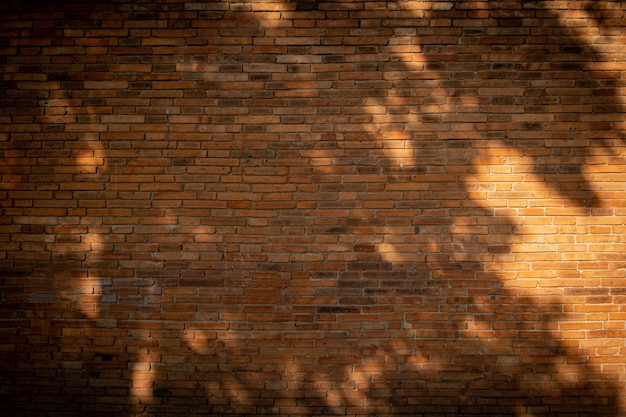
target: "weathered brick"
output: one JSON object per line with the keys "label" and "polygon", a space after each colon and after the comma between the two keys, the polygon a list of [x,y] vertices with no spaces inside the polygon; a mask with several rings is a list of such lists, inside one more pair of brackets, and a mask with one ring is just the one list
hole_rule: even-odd
{"label": "weathered brick", "polygon": [[0,198],[1,368],[9,412],[15,414],[315,415],[624,415],[624,295],[624,101],[623,6],[616,2],[502,2],[498,6],[482,1],[201,3],[172,0],[110,4],[54,3],[36,11],[15,0],[0,5]]}

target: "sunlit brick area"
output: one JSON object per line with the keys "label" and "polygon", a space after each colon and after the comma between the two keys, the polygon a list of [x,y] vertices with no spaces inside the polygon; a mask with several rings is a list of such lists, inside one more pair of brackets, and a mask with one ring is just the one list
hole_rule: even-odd
{"label": "sunlit brick area", "polygon": [[384,1],[1,0],[0,13],[0,414],[7,417],[115,416],[124,417],[207,416],[624,417],[626,403],[626,1]]}

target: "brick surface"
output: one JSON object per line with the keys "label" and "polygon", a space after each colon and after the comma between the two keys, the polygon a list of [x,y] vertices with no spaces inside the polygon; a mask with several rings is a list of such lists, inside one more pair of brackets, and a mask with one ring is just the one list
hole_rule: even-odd
{"label": "brick surface", "polygon": [[626,323],[625,300],[626,99],[625,4],[619,1],[422,1],[408,2],[284,0],[239,2],[162,0],[121,2],[4,0],[0,6],[0,382],[3,416],[311,415],[378,416],[620,416],[626,414]]}

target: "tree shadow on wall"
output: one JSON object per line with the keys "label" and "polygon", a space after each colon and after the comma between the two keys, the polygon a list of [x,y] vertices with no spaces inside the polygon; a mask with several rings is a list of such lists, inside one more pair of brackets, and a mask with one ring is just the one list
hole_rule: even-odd
{"label": "tree shadow on wall", "polygon": [[[603,57],[572,30],[559,24],[558,15],[539,2],[514,11],[496,9],[476,11],[471,2],[452,2],[447,10],[428,11],[423,18],[459,21],[481,12],[491,15],[484,28],[454,26],[445,32],[449,43],[427,44],[433,32],[417,30],[416,41],[421,44],[423,71],[410,72],[416,79],[397,77],[394,71],[410,71],[416,62],[381,63],[363,59],[360,69],[381,72],[380,82],[344,80],[345,89],[338,95],[348,105],[333,117],[332,141],[318,146],[333,164],[327,167],[312,161],[315,173],[366,176],[374,183],[322,184],[320,190],[344,192],[379,192],[384,203],[361,201],[317,201],[318,213],[338,213],[327,227],[306,227],[306,234],[354,239],[356,257],[337,273],[337,285],[317,292],[334,303],[317,309],[313,324],[299,324],[298,329],[322,329],[326,314],[339,322],[361,315],[355,330],[332,328],[325,336],[347,337],[352,343],[326,343],[350,348],[316,352],[310,365],[286,367],[301,378],[291,391],[303,408],[315,413],[425,414],[430,413],[501,415],[619,415],[619,380],[592,364],[592,355],[618,351],[619,341],[582,343],[566,330],[587,315],[583,304],[601,304],[614,298],[610,288],[580,289],[581,283],[589,279],[576,263],[586,257],[564,259],[553,248],[575,243],[568,231],[577,216],[611,215],[611,209],[602,209],[612,194],[595,191],[587,165],[618,155],[610,148],[623,145],[618,126],[622,105],[615,96],[617,79],[593,79]],[[341,131],[347,114],[364,115],[361,132]],[[295,10],[328,12],[342,6],[303,1]],[[526,44],[526,36],[554,25],[541,45]],[[282,337],[281,349],[298,361],[296,346]],[[382,47],[362,42],[357,49],[379,54]],[[349,141],[371,150],[356,158]],[[364,36],[382,33],[384,26],[370,30],[353,27]],[[416,216],[410,223],[396,214],[400,210],[412,211]],[[331,266],[311,275],[335,276]],[[566,216],[562,223],[545,223],[552,216]],[[518,198],[526,201],[522,207],[504,203]],[[380,116],[365,109],[378,107],[387,110]],[[369,229],[373,235],[359,237],[359,228]],[[535,19],[536,26],[525,26],[525,19]],[[597,37],[601,28],[586,28]],[[329,54],[327,63],[343,58]],[[288,371],[280,380],[288,382],[292,373]],[[406,135],[410,122],[419,125]],[[526,57],[525,61],[514,61],[513,55]],[[400,145],[386,138],[403,138]],[[422,180],[427,186],[410,188]],[[275,389],[268,395],[281,396]]]}
{"label": "tree shadow on wall", "polygon": [[[38,298],[56,292],[60,300],[46,313],[26,301],[23,314],[49,314],[33,332],[45,335],[50,344],[36,344],[62,371],[39,374],[45,381],[82,380],[86,386],[50,389],[81,401],[80,411],[138,414],[175,414],[181,410],[216,415],[388,414],[573,415],[620,415],[620,379],[592,362],[622,344],[583,344],[578,335],[565,334],[588,318],[582,304],[598,305],[615,299],[610,287],[580,288],[579,281],[587,279],[577,261],[561,259],[555,245],[575,245],[575,218],[606,215],[611,193],[595,190],[587,164],[613,156],[622,139],[614,129],[622,109],[610,77],[594,80],[593,69],[604,57],[540,1],[519,9],[474,9],[474,2],[435,3],[404,21],[392,18],[400,4],[385,3],[377,13],[390,19],[359,19],[363,3],[300,2],[284,4],[284,20],[315,22],[321,30],[318,68],[330,82],[304,98],[280,98],[284,73],[243,73],[246,81],[261,81],[276,94],[249,106],[266,126],[237,140],[235,118],[222,112],[244,102],[224,85],[181,71],[178,79],[195,80],[199,89],[180,88],[184,96],[218,101],[220,107],[204,107],[216,129],[201,133],[214,138],[214,144],[185,138],[187,125],[173,100],[139,107],[145,118],[145,149],[128,149],[136,132],[108,132],[106,149],[86,131],[78,134],[94,153],[82,159],[71,152],[74,173],[97,166],[88,182],[138,175],[175,178],[171,188],[159,190],[188,205],[180,209],[147,195],[157,192],[138,177],[125,183],[110,181],[92,194],[83,189],[72,195],[81,202],[73,218],[90,224],[91,250],[59,250],[46,259],[28,262],[40,277],[64,282],[41,285]],[[206,64],[285,63],[297,83],[310,69],[311,48],[294,45],[279,53],[250,49],[250,55],[209,53]],[[79,124],[105,124],[106,98],[95,98],[67,78],[63,83],[70,113],[84,112]],[[168,60],[151,56],[128,56],[126,64],[160,64],[166,74],[189,58],[173,54]],[[359,38],[355,64],[330,47],[338,38]],[[241,200],[242,194],[256,189],[275,203],[287,193],[293,197],[280,208],[269,211],[261,200]],[[193,207],[182,184],[202,183],[209,198]],[[232,8],[229,19],[244,19],[264,39],[263,21]],[[527,31],[547,30],[544,45],[526,45]],[[472,13],[490,15],[480,28],[461,25]],[[98,226],[78,209],[85,207],[114,223]],[[157,3],[131,13],[132,18],[149,17],[162,9]],[[233,166],[217,167],[208,152],[233,158]],[[408,53],[391,41],[399,35],[413,36]],[[285,185],[268,184],[259,176],[273,169]],[[183,224],[203,210],[211,214],[199,224]],[[254,218],[219,216],[234,207]],[[290,117],[295,121],[292,131],[274,131]],[[83,346],[82,351],[66,352],[68,340]],[[141,96],[131,88],[120,92],[127,100]],[[527,61],[512,61],[513,52],[526,51]],[[451,20],[445,31],[426,22]],[[197,158],[178,158],[195,146]],[[340,72],[343,64],[360,69],[351,74]],[[35,403],[53,401],[41,391]],[[384,44],[367,43],[389,33]],[[562,215],[562,225],[544,222]],[[511,207],[504,202],[514,200],[526,205]],[[102,68],[102,82],[113,76]],[[204,254],[182,259],[182,252]],[[108,339],[113,345],[89,346]],[[56,129],[41,119],[42,129]],[[212,148],[218,139],[231,142]],[[273,110],[286,111],[281,119]]]}

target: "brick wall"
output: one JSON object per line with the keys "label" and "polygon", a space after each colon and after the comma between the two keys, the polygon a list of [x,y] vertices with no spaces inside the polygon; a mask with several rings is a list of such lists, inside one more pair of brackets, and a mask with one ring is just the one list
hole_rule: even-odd
{"label": "brick wall", "polygon": [[0,8],[0,394],[5,415],[34,416],[314,415],[381,416],[617,416],[626,414],[626,202],[626,4],[622,1],[205,1],[4,0]]}

